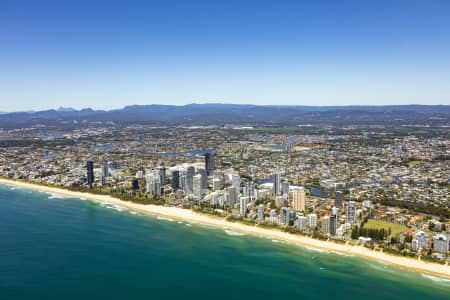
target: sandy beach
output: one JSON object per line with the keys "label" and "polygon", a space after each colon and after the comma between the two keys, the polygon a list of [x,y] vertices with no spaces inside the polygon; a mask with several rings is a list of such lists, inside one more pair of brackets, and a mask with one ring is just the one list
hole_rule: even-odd
{"label": "sandy beach", "polygon": [[328,242],[297,235],[291,234],[274,229],[263,228],[237,223],[227,221],[223,218],[210,216],[194,212],[191,210],[172,207],[152,205],[145,205],[124,201],[110,196],[98,195],[88,193],[71,191],[60,188],[48,187],[24,182],[5,179],[0,179],[0,183],[57,194],[64,196],[76,198],[84,198],[92,201],[101,202],[106,202],[115,205],[119,205],[138,212],[162,216],[169,218],[186,221],[190,221],[222,228],[227,228],[236,231],[249,234],[283,240],[296,245],[315,249],[362,257],[382,263],[413,271],[425,273],[442,277],[450,278],[450,266],[427,262],[407,257],[396,256],[385,253],[374,251],[364,247],[339,244],[332,242]]}

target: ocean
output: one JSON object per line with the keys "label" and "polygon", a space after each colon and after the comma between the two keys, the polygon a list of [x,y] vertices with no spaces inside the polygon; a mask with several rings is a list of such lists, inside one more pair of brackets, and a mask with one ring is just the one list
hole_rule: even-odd
{"label": "ocean", "polygon": [[399,269],[359,258],[303,248],[273,239],[241,234],[224,228],[216,228],[137,213],[121,207],[79,199],[66,198],[53,194],[18,188],[7,185],[0,185],[0,299],[184,299],[273,299],[277,298],[298,299],[450,299],[450,281],[431,276]]}

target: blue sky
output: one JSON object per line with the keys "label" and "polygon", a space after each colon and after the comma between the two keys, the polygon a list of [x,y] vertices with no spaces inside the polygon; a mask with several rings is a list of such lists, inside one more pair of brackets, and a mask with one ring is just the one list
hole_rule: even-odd
{"label": "blue sky", "polygon": [[450,104],[450,1],[381,0],[303,1],[213,1],[120,1],[116,0],[102,1],[45,1],[2,0],[0,4],[0,111],[54,108],[59,106],[104,108],[117,108],[131,104],[180,104],[211,102],[232,103],[324,105]]}

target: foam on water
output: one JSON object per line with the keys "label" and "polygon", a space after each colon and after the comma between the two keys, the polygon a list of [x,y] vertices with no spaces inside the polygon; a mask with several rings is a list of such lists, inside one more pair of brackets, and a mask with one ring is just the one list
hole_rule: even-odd
{"label": "foam on water", "polygon": [[447,285],[450,284],[450,279],[447,279],[430,275],[426,274],[421,274],[421,276],[430,280],[434,282],[445,284]]}
{"label": "foam on water", "polygon": [[116,204],[112,204],[106,201],[101,201],[103,202],[99,202],[99,203],[101,206],[106,208],[115,210],[120,212],[129,210],[127,208]]}
{"label": "foam on water", "polygon": [[157,216],[158,221],[159,220],[162,220],[172,222],[174,222],[174,220],[166,217]]}
{"label": "foam on water", "polygon": [[48,199],[64,199],[67,198],[63,196],[63,195],[55,193],[46,193],[49,194]]}
{"label": "foam on water", "polygon": [[129,210],[125,207],[118,205],[114,204],[113,206],[112,204],[112,208],[116,210],[116,211],[123,212],[121,211],[126,211]]}
{"label": "foam on water", "polygon": [[238,232],[232,230],[226,229],[224,230],[227,235],[232,236],[243,236],[246,234]]}
{"label": "foam on water", "polygon": [[381,271],[390,273],[394,273],[395,271],[394,269],[390,268],[389,267],[385,265],[372,263],[370,262],[366,262],[366,263],[369,267],[378,271]]}

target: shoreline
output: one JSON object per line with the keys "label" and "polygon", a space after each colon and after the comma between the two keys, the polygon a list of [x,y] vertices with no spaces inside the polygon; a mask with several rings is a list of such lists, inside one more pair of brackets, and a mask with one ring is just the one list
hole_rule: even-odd
{"label": "shoreline", "polygon": [[211,216],[195,212],[189,209],[184,209],[175,207],[163,206],[149,204],[145,205],[121,200],[108,195],[99,195],[83,192],[70,191],[63,188],[43,186],[36,184],[8,179],[0,178],[0,184],[13,185],[21,188],[30,189],[58,194],[73,198],[82,198],[97,202],[104,202],[125,207],[132,210],[146,214],[157,215],[184,221],[189,221],[221,228],[228,229],[261,237],[265,237],[283,240],[298,246],[343,254],[364,258],[381,263],[399,268],[426,274],[438,276],[443,278],[450,279],[450,266],[429,262],[422,261],[408,257],[396,256],[388,253],[378,252],[372,250],[361,246],[354,246],[319,240],[304,236],[292,234],[275,229],[263,228],[225,220],[224,218]]}

